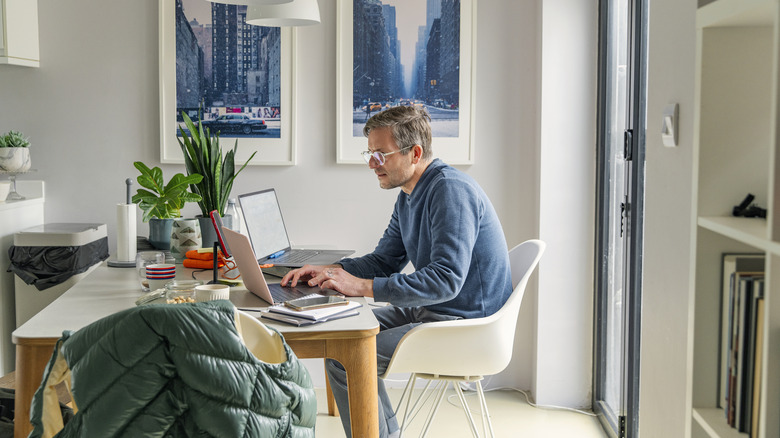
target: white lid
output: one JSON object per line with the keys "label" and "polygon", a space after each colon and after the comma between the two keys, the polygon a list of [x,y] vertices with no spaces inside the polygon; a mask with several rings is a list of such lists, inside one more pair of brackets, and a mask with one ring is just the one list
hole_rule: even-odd
{"label": "white lid", "polygon": [[50,223],[29,228],[21,231],[14,234],[14,245],[19,246],[81,246],[107,236],[107,228],[105,224],[91,223]]}

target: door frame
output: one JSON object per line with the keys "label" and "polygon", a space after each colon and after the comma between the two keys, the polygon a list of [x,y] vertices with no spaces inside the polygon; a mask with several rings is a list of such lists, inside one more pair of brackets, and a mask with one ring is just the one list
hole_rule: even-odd
{"label": "door frame", "polygon": [[644,215],[646,88],[648,0],[629,0],[629,72],[627,76],[629,96],[627,126],[632,132],[630,147],[629,178],[632,182],[627,194],[629,206],[627,221],[628,237],[628,260],[627,267],[625,313],[627,321],[624,327],[625,355],[623,401],[624,415],[615,417],[603,402],[603,384],[605,380],[605,346],[602,340],[606,332],[606,298],[607,266],[599,262],[607,249],[605,236],[609,231],[609,215],[616,212],[615,208],[608,205],[609,185],[605,174],[610,162],[603,146],[609,141],[606,89],[612,79],[611,69],[606,68],[611,60],[611,53],[608,49],[612,36],[610,32],[610,0],[599,0],[599,20],[598,125],[596,154],[597,178],[594,285],[594,376],[593,407],[608,434],[617,437],[638,437],[639,413],[639,378],[641,327],[643,229]]}

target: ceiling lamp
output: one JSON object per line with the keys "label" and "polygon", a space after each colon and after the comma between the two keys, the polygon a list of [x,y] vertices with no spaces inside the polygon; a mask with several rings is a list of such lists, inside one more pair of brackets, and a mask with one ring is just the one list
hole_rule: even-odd
{"label": "ceiling lamp", "polygon": [[289,3],[273,5],[250,5],[247,10],[246,23],[253,25],[272,27],[289,26],[302,26],[320,24],[320,15],[317,0],[294,0]]}
{"label": "ceiling lamp", "polygon": [[294,0],[205,0],[210,2],[217,3],[237,5],[246,5],[250,6],[257,5],[276,5],[280,4],[289,3]]}

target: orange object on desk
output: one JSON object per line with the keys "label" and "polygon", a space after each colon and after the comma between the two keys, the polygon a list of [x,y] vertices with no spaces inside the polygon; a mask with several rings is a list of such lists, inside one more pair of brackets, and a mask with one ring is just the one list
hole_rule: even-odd
{"label": "orange object on desk", "polygon": [[[196,269],[213,269],[213,252],[200,252],[197,250],[192,250],[185,253],[185,258],[182,263],[184,267]],[[220,250],[218,252],[217,268],[221,268],[225,265],[223,256]]]}

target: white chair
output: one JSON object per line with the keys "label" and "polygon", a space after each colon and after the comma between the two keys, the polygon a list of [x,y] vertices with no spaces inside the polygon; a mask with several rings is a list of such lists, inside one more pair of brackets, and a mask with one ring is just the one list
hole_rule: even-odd
{"label": "white chair", "polygon": [[287,355],[284,348],[281,336],[267,327],[255,317],[241,310],[236,310],[238,318],[236,318],[236,327],[245,345],[255,357],[264,362],[276,364],[282,363],[287,360]]}
{"label": "white chair", "polygon": [[[513,287],[513,292],[500,310],[488,317],[421,324],[408,332],[399,343],[384,374],[379,377],[384,379],[395,373],[412,373],[396,409],[397,414],[405,398],[406,406],[401,427],[401,436],[411,417],[416,416],[422,406],[420,402],[426,394],[436,396],[421,435],[425,436],[438,409],[448,385],[452,383],[468,418],[474,436],[480,437],[460,386],[460,382],[475,382],[482,414],[483,433],[494,436],[481,383],[483,376],[495,374],[505,369],[511,359],[519,310],[528,279],[541,258],[546,244],[539,240],[529,240],[514,247],[509,253]],[[428,379],[428,383],[411,408],[411,399],[416,378]],[[432,380],[438,382],[432,393],[427,392]]]}

